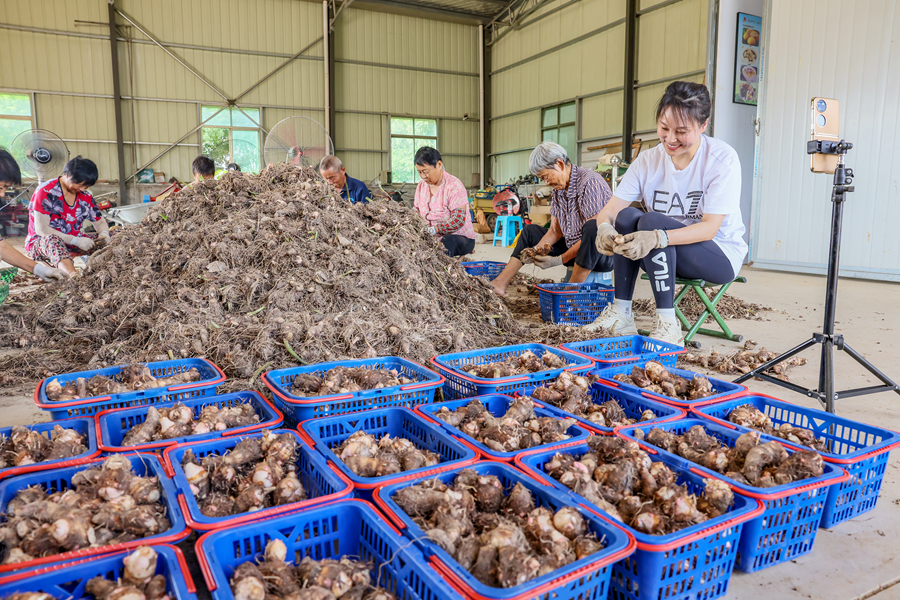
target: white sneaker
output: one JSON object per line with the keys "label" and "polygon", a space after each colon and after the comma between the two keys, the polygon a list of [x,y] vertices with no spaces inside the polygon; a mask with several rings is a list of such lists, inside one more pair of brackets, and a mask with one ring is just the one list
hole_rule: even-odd
{"label": "white sneaker", "polygon": [[649,337],[662,341],[684,347],[684,332],[679,321],[668,317],[657,315],[655,326]]}
{"label": "white sneaker", "polygon": [[618,335],[638,335],[633,316],[628,315],[613,302],[604,309],[599,317],[592,323],[582,328],[587,331],[596,331],[601,328],[607,330],[611,333]]}

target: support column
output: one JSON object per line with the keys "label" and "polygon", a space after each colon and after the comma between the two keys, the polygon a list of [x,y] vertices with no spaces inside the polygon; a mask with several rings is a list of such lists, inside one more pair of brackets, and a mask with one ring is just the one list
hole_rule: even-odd
{"label": "support column", "polygon": [[114,0],[108,0],[108,12],[113,89],[114,101],[114,113],[115,117],[119,188],[119,205],[125,205],[128,199],[126,181],[125,151],[122,106],[122,99],[120,81],[118,49],[117,45],[116,12]]}
{"label": "support column", "polygon": [[481,30],[480,41],[482,52],[480,68],[483,80],[480,122],[483,134],[482,152],[483,156],[482,162],[483,166],[481,188],[487,187],[488,181],[492,176],[492,139],[491,112],[492,92],[491,63],[492,47],[487,43],[490,36],[486,34],[486,28],[482,25]]}
{"label": "support column", "polygon": [[324,126],[336,148],[337,142],[334,137],[335,127],[335,75],[334,36],[331,27],[331,19],[328,0],[324,0],[323,5],[324,67],[325,101],[325,121]]}
{"label": "support column", "polygon": [[634,134],[634,116],[635,94],[636,65],[637,23],[637,0],[626,0],[625,31],[625,49],[623,115],[622,154],[623,161],[630,164],[632,160],[632,150]]}

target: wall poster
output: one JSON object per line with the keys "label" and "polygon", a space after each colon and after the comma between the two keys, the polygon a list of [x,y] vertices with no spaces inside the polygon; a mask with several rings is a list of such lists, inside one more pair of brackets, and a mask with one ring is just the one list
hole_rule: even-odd
{"label": "wall poster", "polygon": [[759,80],[760,41],[761,17],[738,12],[737,17],[737,35],[734,95],[732,102],[756,106]]}

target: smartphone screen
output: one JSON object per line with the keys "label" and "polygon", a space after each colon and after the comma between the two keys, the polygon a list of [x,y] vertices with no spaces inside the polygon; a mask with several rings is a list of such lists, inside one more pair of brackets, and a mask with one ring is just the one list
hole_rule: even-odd
{"label": "smartphone screen", "polygon": [[[811,140],[822,141],[840,141],[839,132],[839,102],[835,99],[815,97],[811,101]],[[834,173],[838,162],[838,155],[811,154],[811,170],[815,173]]]}

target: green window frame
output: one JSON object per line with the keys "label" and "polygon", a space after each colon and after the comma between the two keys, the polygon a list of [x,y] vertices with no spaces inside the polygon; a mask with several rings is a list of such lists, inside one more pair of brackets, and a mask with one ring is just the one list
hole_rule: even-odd
{"label": "green window frame", "polygon": [[261,122],[261,109],[246,107],[227,107],[219,112],[222,107],[214,105],[203,105],[201,109],[201,122],[207,121],[201,129],[201,153],[212,159],[216,166],[217,175],[226,168],[229,163],[233,162],[238,164],[243,172],[257,173],[263,168],[262,149],[262,130],[255,124]]}
{"label": "green window frame", "polygon": [[575,163],[577,155],[577,129],[576,125],[577,115],[576,102],[573,101],[542,109],[541,118],[541,141],[554,141],[561,145],[566,151],[570,161]]}
{"label": "green window frame", "polygon": [[423,146],[437,147],[437,120],[408,117],[390,117],[390,161],[392,182],[398,183],[418,181],[418,176],[413,162],[416,151]]}
{"label": "green window frame", "polygon": [[34,118],[31,94],[27,93],[21,93],[7,92],[0,90],[0,146],[9,150],[14,139],[23,132],[34,129]]}

